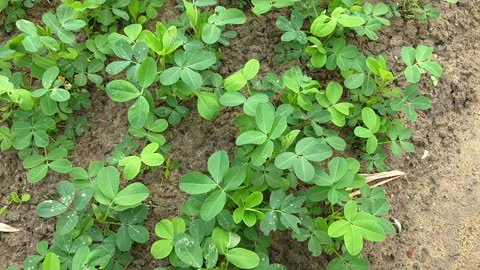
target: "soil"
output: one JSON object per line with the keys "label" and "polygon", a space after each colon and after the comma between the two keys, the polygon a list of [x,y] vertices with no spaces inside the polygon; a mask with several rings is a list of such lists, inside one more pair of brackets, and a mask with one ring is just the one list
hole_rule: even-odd
{"label": "soil", "polygon": [[[382,29],[379,40],[374,42],[359,37],[354,41],[362,50],[386,54],[395,73],[403,67],[399,58],[401,46],[423,44],[435,46],[435,58],[444,67],[444,75],[436,88],[425,80],[422,85],[423,94],[432,98],[432,109],[419,115],[418,121],[412,124],[413,142],[417,148],[417,153],[387,161],[391,168],[407,172],[406,178],[385,185],[391,201],[391,217],[401,224],[401,232],[388,237],[385,242],[365,245],[365,253],[373,270],[414,269],[462,269],[471,270],[480,269],[480,152],[478,148],[480,141],[480,46],[480,6],[474,1],[466,1],[452,6],[438,0],[431,4],[442,9],[442,18],[424,25],[415,20],[392,19],[392,26]],[[207,156],[223,148],[231,154],[238,131],[232,121],[239,112],[234,109],[224,109],[218,118],[210,122],[203,120],[195,111],[195,104],[188,103],[193,113],[179,125],[169,130],[166,135],[173,148],[170,156],[182,164],[168,179],[160,170],[141,175],[140,180],[150,187],[151,195],[147,203],[151,207],[146,225],[151,230],[160,219],[173,217],[179,214],[179,205],[186,197],[178,188],[178,177],[192,170],[205,171]],[[20,206],[9,207],[7,216],[0,221],[21,229],[18,233],[0,234],[0,246],[3,254],[0,258],[0,269],[4,269],[10,264],[20,265],[25,257],[35,252],[35,244],[41,240],[51,240],[54,229],[54,219],[41,219],[35,215],[35,205],[55,192],[56,183],[63,179],[58,175],[50,175],[38,185],[26,183],[26,173],[14,152],[0,153],[0,206],[6,204],[6,195],[13,191],[32,194],[32,200]],[[92,109],[84,113],[89,120],[86,134],[79,138],[71,157],[76,166],[87,166],[91,160],[103,160],[113,153],[114,146],[127,134],[127,104],[114,103],[102,92],[92,92]],[[238,69],[250,58],[258,58],[262,65],[262,74],[269,72],[281,73],[294,63],[273,63],[273,45],[279,41],[281,33],[276,30],[275,19],[279,14],[274,12],[258,18],[250,13],[246,24],[235,28],[240,36],[232,41],[232,46],[222,48],[224,59],[223,74],[228,74]],[[325,269],[326,258],[309,256],[305,245],[292,240],[288,234],[274,234],[270,260],[285,264],[288,269]],[[148,249],[156,237],[152,236],[149,244],[134,246],[135,261],[129,269],[150,269],[164,265],[165,261],[154,261]],[[173,5],[175,1],[165,1]]]}

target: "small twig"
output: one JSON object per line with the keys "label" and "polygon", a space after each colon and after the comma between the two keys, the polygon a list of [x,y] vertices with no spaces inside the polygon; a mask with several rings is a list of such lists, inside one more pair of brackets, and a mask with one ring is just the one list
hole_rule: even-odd
{"label": "small twig", "polygon": [[[403,176],[405,176],[405,173],[400,171],[395,170],[395,171],[384,172],[375,174],[360,174],[366,177],[366,183],[370,183],[375,181],[377,180],[384,179],[386,180],[381,181],[370,186],[372,188],[378,187],[379,186],[384,185]],[[356,190],[358,191],[354,191],[349,194],[349,197],[352,198],[361,194],[360,190]]]}
{"label": "small twig", "polygon": [[16,228],[15,228],[3,223],[0,223],[0,232],[17,232],[20,230]]}

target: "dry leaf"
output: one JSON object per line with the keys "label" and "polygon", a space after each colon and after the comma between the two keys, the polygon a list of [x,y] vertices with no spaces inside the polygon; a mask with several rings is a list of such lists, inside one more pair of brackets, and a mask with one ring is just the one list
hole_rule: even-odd
{"label": "dry leaf", "polygon": [[16,228],[15,228],[3,223],[0,223],[0,232],[17,232],[20,230]]}

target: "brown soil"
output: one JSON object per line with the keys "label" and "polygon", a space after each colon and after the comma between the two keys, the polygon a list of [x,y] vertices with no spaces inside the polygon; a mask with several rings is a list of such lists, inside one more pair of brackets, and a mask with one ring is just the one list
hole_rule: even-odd
{"label": "brown soil", "polygon": [[[423,83],[423,93],[432,99],[432,109],[420,115],[419,120],[413,124],[413,141],[417,148],[417,153],[389,161],[391,168],[406,171],[407,177],[386,186],[391,202],[391,217],[396,219],[402,224],[402,231],[379,244],[366,244],[366,256],[371,263],[371,269],[459,269],[474,270],[480,268],[480,153],[477,149],[480,142],[480,105],[477,100],[480,95],[480,20],[480,7],[471,1],[455,5],[448,5],[442,2],[433,4],[442,8],[442,18],[426,25],[397,18],[392,20],[392,26],[383,29],[378,42],[370,42],[361,38],[356,41],[360,48],[376,53],[385,53],[388,57],[395,72],[401,69],[400,50],[402,46],[424,44],[435,46],[435,58],[443,65],[445,74],[435,89],[427,82]],[[179,191],[177,183],[180,175],[193,170],[205,171],[207,156],[220,149],[232,151],[237,130],[232,120],[239,112],[228,108],[213,122],[203,121],[196,112],[166,134],[173,147],[170,157],[181,162],[181,167],[166,179],[161,171],[146,173],[139,179],[149,186],[152,194],[148,201],[150,208],[147,226],[151,230],[160,219],[173,217],[179,214],[179,206],[186,196]],[[34,210],[37,203],[55,192],[55,185],[61,178],[56,175],[50,176],[40,184],[33,185],[26,183],[25,172],[15,153],[0,153],[0,207],[6,203],[6,195],[12,191],[27,192],[32,195],[32,201],[19,207],[10,207],[7,217],[0,220],[22,230],[18,233],[0,234],[0,245],[3,254],[0,258],[0,269],[5,269],[8,264],[20,265],[23,259],[34,252],[35,244],[41,240],[50,240],[54,229],[54,219],[47,220],[36,217]],[[91,160],[103,160],[113,152],[114,145],[121,142],[122,136],[127,134],[127,104],[114,103],[102,92],[92,93],[93,109],[85,113],[89,121],[86,134],[78,139],[78,144],[71,157],[76,166],[86,166]],[[262,73],[271,72],[283,73],[292,63],[279,65],[273,62],[273,46],[282,34],[275,30],[274,22],[278,13],[260,17],[250,15],[246,24],[237,28],[239,36],[230,47],[223,48],[224,58],[223,74],[228,74],[239,68],[250,58],[257,58],[262,62]],[[271,255],[273,261],[285,264],[288,269],[325,269],[326,258],[309,256],[304,245],[290,239],[289,234],[275,234]],[[129,269],[152,269],[165,263],[153,260],[149,254],[149,247],[156,238],[152,235],[150,243],[134,248],[135,261]],[[195,111],[194,103],[188,105]],[[428,157],[422,157],[428,150]]]}

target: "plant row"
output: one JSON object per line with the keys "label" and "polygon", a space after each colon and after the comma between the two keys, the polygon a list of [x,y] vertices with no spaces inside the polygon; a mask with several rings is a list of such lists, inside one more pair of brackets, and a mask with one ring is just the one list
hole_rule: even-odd
{"label": "plant row", "polygon": [[[410,140],[411,130],[404,125],[404,120],[416,121],[418,111],[430,109],[430,99],[421,95],[417,85],[426,74],[435,85],[442,74],[441,66],[432,59],[433,48],[421,45],[402,48],[403,71],[397,74],[392,72],[384,56],[363,52],[346,38],[347,32],[377,40],[379,29],[389,25],[397,10],[383,3],[331,0],[326,7],[317,1],[252,1],[254,14],[260,15],[274,8],[289,8],[289,17],[279,16],[275,24],[283,34],[277,48],[277,60],[303,59],[306,67],[295,66],[280,74],[269,73],[260,78],[260,61],[251,59],[240,69],[224,78],[218,71],[223,57],[221,46],[228,46],[237,35],[232,26],[244,24],[247,18],[241,9],[218,6],[215,0],[184,1],[179,6],[180,16],[165,22],[156,22],[155,29],[146,29],[145,23],[156,18],[163,1],[107,0],[63,1],[56,11],[44,14],[39,24],[23,19],[14,22],[20,33],[0,47],[0,92],[2,116],[0,131],[0,146],[3,151],[15,149],[28,172],[26,181],[36,184],[53,172],[70,178],[59,183],[56,199],[42,201],[35,212],[42,218],[57,217],[53,244],[43,241],[37,244],[37,254],[28,257],[23,263],[23,269],[126,269],[133,261],[131,250],[134,243],[146,243],[151,236],[143,224],[148,214],[147,198],[151,195],[148,187],[135,179],[146,171],[161,167],[167,176],[179,163],[167,157],[171,147],[163,134],[169,127],[179,124],[190,112],[184,102],[195,98],[198,113],[208,121],[220,115],[221,107],[238,107],[243,113],[234,120],[240,129],[234,152],[217,151],[208,158],[208,172],[191,172],[180,177],[179,188],[191,196],[180,207],[183,214],[177,218],[161,220],[155,227],[157,241],[150,247],[154,259],[167,259],[173,269],[285,269],[282,265],[269,262],[270,235],[276,231],[286,231],[299,242],[307,242],[308,250],[315,256],[325,254],[331,259],[327,269],[368,269],[368,262],[362,258],[364,240],[380,242],[396,230],[385,217],[390,209],[384,188],[370,188],[359,171],[387,170],[385,160],[390,153],[396,156],[416,151]],[[128,102],[128,134],[105,161],[92,161],[87,168],[74,166],[70,160],[76,139],[84,133],[87,121],[81,110],[91,109],[90,94],[96,89],[103,91],[115,102]],[[307,75],[314,70],[331,73],[331,81],[319,81]],[[350,195],[353,190],[360,190],[361,196],[355,197]]]}

